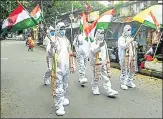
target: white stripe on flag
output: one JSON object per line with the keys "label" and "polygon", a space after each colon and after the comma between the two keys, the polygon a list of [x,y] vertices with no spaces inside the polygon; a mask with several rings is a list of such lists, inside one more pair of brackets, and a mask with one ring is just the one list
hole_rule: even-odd
{"label": "white stripe on flag", "polygon": [[113,15],[105,15],[101,17],[98,21],[99,22],[110,22],[112,18]]}
{"label": "white stripe on flag", "polygon": [[30,17],[27,11],[23,10],[18,16],[18,17],[14,25],[26,19],[30,18]]}
{"label": "white stripe on flag", "polygon": [[6,28],[8,25],[8,19],[5,19],[2,26],[2,29]]}

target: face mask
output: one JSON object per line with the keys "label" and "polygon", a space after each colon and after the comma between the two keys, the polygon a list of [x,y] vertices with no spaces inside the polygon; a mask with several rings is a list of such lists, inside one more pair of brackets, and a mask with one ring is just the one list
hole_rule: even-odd
{"label": "face mask", "polygon": [[51,31],[53,32],[50,32],[50,35],[53,36],[55,35],[55,32]]}
{"label": "face mask", "polygon": [[100,32],[102,31],[98,32],[97,32],[96,36],[97,40],[102,41],[104,40],[104,32]]}
{"label": "face mask", "polygon": [[98,35],[98,39],[101,41],[105,40],[104,39],[104,35],[103,34],[99,34],[101,35]]}
{"label": "face mask", "polygon": [[132,34],[130,30],[128,33],[130,36]]}
{"label": "face mask", "polygon": [[67,31],[64,30],[60,30],[60,34],[62,37],[65,36],[65,32]]}
{"label": "face mask", "polygon": [[127,32],[128,35],[131,35],[131,29],[128,29]]}

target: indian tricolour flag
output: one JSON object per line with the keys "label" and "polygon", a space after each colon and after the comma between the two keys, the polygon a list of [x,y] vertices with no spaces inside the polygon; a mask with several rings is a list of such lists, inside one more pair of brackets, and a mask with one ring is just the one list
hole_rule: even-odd
{"label": "indian tricolour flag", "polygon": [[81,15],[80,28],[81,31],[83,31],[86,26],[87,28],[88,24],[88,16],[83,12]]}
{"label": "indian tricolour flag", "polygon": [[88,28],[88,23],[86,19],[86,14],[84,13],[82,13],[81,18],[80,25],[80,29],[83,33],[83,36],[86,38],[84,39],[88,41],[88,39],[84,30],[87,26]]}
{"label": "indian tricolour flag", "polygon": [[[144,21],[143,23],[144,25],[158,30],[159,28],[160,30],[160,24],[161,20],[159,23],[158,19],[159,20],[162,18],[158,18],[162,16],[156,14],[155,16],[151,10],[148,15]],[[157,16],[158,16],[159,17],[157,17]]]}
{"label": "indian tricolour flag", "polygon": [[80,23],[80,30],[83,31],[83,28],[84,16],[86,14],[82,13]]}
{"label": "indian tricolour flag", "polygon": [[148,27],[156,29],[160,29],[158,28],[162,27],[162,19],[163,21],[162,16],[162,5],[154,5],[142,11],[135,16],[134,15],[133,20],[137,21]]}
{"label": "indian tricolour flag", "polygon": [[94,37],[95,29],[107,29],[108,28],[110,23],[111,23],[113,16],[115,12],[115,10],[113,9],[111,10],[110,10],[104,13],[95,21],[90,25],[84,29],[87,37],[89,37],[90,41],[93,42],[94,40],[93,41]]}
{"label": "indian tricolour flag", "polygon": [[37,23],[29,14],[27,10],[20,4],[18,6],[9,16],[3,23],[2,28],[3,33],[9,32],[13,32],[29,28],[35,26]]}
{"label": "indian tricolour flag", "polygon": [[39,5],[37,5],[32,11],[30,14],[36,21],[38,24],[43,18],[42,13]]}

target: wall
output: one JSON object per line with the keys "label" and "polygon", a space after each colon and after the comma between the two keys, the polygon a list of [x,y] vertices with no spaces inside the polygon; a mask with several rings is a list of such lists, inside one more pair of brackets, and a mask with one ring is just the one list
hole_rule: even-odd
{"label": "wall", "polygon": [[127,7],[122,7],[120,10],[120,16],[128,16],[130,13],[129,8]]}
{"label": "wall", "polygon": [[128,5],[124,6],[120,8],[120,16],[130,16],[135,15],[143,10],[148,7],[154,4],[156,4],[156,1],[135,1],[137,2],[133,2]]}

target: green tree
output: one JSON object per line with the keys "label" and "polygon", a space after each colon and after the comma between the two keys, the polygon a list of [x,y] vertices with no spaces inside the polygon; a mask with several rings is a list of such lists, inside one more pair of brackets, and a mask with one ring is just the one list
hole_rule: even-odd
{"label": "green tree", "polygon": [[[18,6],[18,4],[16,0],[7,0],[5,1],[0,1],[0,5],[1,11],[0,19],[1,21],[7,18],[12,11]],[[36,3],[37,2],[28,1],[30,0],[22,0],[24,1],[20,1],[20,2],[29,12],[35,7]]]}
{"label": "green tree", "polygon": [[[85,10],[85,6],[86,2],[91,6],[92,10],[92,11],[97,10],[99,10],[101,14],[107,10],[107,7],[106,7],[98,2],[96,1],[64,1],[62,0],[58,1],[54,0],[50,0],[46,1],[42,0],[43,9],[42,7],[42,9],[44,17],[46,21],[46,22],[51,21],[55,21],[56,16],[60,16],[64,14],[63,13],[71,12],[72,6],[73,5],[74,10],[84,11]],[[1,3],[0,5],[1,9],[1,13],[4,14],[0,16],[0,19],[6,19],[9,15],[18,5],[16,1],[17,0],[7,0],[2,2]],[[31,12],[31,11],[38,3],[41,7],[41,3],[40,0],[39,1],[31,0],[19,0],[23,6],[27,9],[27,11]]]}
{"label": "green tree", "polygon": [[96,1],[64,1],[64,2],[60,0],[60,1],[53,0],[52,6],[48,7],[48,9],[45,5],[44,7],[44,11],[43,9],[45,18],[48,22],[48,20],[53,20],[51,19],[55,20],[55,16],[57,15],[58,16],[62,15],[62,14],[67,12],[71,12],[72,6],[73,4],[73,10],[85,11],[83,10],[85,10],[85,6],[86,2],[91,6],[92,10],[99,10],[101,14],[102,13],[106,10],[107,7],[106,7],[98,2]]}

